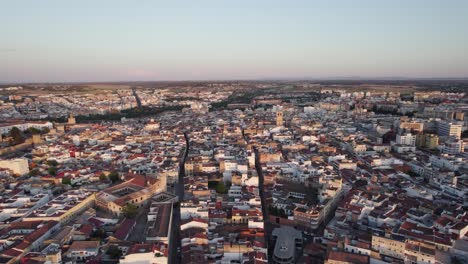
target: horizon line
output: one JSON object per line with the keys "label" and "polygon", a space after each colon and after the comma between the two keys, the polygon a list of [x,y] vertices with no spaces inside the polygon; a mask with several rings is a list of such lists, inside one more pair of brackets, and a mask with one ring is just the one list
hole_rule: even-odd
{"label": "horizon line", "polygon": [[245,79],[241,78],[237,79],[185,79],[177,80],[173,79],[161,80],[112,80],[104,81],[106,80],[99,81],[95,80],[73,81],[70,80],[58,81],[0,81],[0,85],[19,85],[48,84],[101,84],[108,83],[106,84],[129,83],[167,83],[190,82],[246,82],[244,81],[253,82],[285,82],[292,81],[290,82],[309,81],[419,81],[423,80],[442,81],[468,81],[468,76],[464,77],[332,77],[310,78],[259,78]]}

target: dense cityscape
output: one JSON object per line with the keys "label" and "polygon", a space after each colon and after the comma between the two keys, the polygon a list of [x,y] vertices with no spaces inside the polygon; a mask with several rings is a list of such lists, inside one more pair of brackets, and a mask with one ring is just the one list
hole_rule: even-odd
{"label": "dense cityscape", "polygon": [[329,81],[255,81],[18,84],[0,86],[0,263],[215,263],[219,264],[280,263],[468,263],[468,84],[464,81],[449,80],[361,81]]}

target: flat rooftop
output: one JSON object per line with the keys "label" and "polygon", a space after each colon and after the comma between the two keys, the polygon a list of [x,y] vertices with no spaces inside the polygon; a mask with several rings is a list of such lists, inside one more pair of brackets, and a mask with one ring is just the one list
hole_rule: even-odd
{"label": "flat rooftop", "polygon": [[302,240],[302,233],[294,228],[287,226],[282,227],[274,229],[272,235],[276,237],[276,241],[274,249],[274,255],[282,259],[289,259],[294,258],[296,247],[296,240]]}
{"label": "flat rooftop", "polygon": [[172,203],[161,203],[153,202],[148,213],[148,220],[146,233],[147,239],[151,240],[151,238],[161,237],[162,238],[171,236],[169,234],[170,224],[172,216]]}

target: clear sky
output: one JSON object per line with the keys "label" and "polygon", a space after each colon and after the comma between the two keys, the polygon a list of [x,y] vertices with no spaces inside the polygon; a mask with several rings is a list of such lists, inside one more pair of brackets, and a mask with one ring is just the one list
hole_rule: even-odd
{"label": "clear sky", "polygon": [[171,0],[158,1],[142,0],[79,0],[75,1],[55,0],[0,0],[0,82],[171,80],[295,78],[372,77],[468,77],[468,0],[349,0],[305,1],[285,0],[189,0],[185,1]]}

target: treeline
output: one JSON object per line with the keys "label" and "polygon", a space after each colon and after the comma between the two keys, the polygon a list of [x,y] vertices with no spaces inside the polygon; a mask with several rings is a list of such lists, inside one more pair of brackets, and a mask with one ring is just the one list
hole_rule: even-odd
{"label": "treeline", "polygon": [[376,105],[374,105],[372,109],[372,111],[376,114],[386,114],[400,116],[404,116],[413,117],[415,113],[416,112],[409,112],[404,114],[399,112],[398,113],[398,109],[386,109],[380,108]]}
{"label": "treeline", "polygon": [[26,131],[22,131],[17,127],[13,127],[8,133],[0,135],[0,139],[7,138],[9,138],[9,144],[12,146],[24,143],[26,140],[26,138],[30,138],[32,135],[39,134],[47,134],[50,130],[50,129],[46,127],[42,129],[38,129],[34,127],[31,127],[25,130]]}
{"label": "treeline", "polygon": [[[140,118],[149,116],[153,116],[167,111],[181,111],[184,106],[180,105],[174,106],[152,107],[146,106],[128,109],[122,110],[121,112],[117,112],[102,114],[79,115],[74,117],[77,123],[91,122],[106,121],[120,121],[122,117],[131,118]],[[49,118],[48,120],[52,122],[64,123],[67,122],[67,117],[60,117],[58,118]]]}
{"label": "treeline", "polygon": [[257,89],[257,90],[242,92],[244,93],[234,93],[229,96],[226,100],[220,102],[214,103],[210,106],[212,111],[225,109],[229,104],[250,104],[251,102],[255,97],[263,95],[265,92],[265,90]]}

